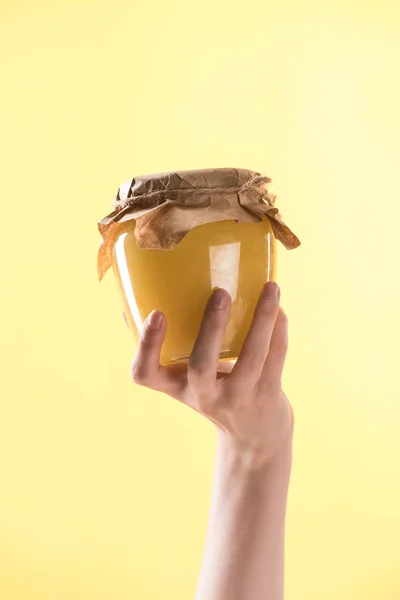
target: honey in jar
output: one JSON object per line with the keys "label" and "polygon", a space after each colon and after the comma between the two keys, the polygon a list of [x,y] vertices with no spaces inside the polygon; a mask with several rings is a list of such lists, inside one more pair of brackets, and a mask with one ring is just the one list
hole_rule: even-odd
{"label": "honey in jar", "polygon": [[128,323],[137,339],[145,319],[153,309],[161,310],[167,318],[167,332],[160,360],[164,364],[188,360],[199,329],[206,304],[214,288],[219,287],[228,291],[232,300],[230,318],[221,347],[220,359],[236,359],[250,325],[256,303],[264,283],[276,278],[276,236],[288,247],[298,246],[298,240],[282,222],[274,205],[274,198],[267,194],[264,178],[255,172],[232,169],[219,169],[147,176],[132,180],[119,190],[115,204],[116,210],[99,224],[104,239],[99,254],[99,273],[100,279],[108,267],[112,266],[122,298],[123,307]]}

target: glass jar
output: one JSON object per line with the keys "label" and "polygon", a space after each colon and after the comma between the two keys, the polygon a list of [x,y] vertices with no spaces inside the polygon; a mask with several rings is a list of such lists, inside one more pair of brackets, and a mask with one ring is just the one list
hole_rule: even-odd
{"label": "glass jar", "polygon": [[167,318],[167,332],[160,359],[163,364],[184,361],[188,359],[198,332],[206,304],[214,288],[221,287],[230,293],[232,301],[230,318],[221,347],[220,359],[235,359],[238,355],[249,327],[258,297],[265,282],[275,279],[276,255],[275,240],[270,222],[265,217],[260,223],[237,223],[233,221],[225,221],[200,225],[188,232],[184,238],[173,250],[143,249],[138,246],[134,234],[134,221],[129,229],[118,236],[112,249],[112,265],[122,297],[124,310],[128,323],[137,339],[144,321],[153,309],[161,310]]}
{"label": "glass jar", "polygon": [[275,204],[275,197],[268,192],[269,178],[257,172],[240,169],[225,168],[165,173],[137,177],[120,186],[114,202],[114,210],[97,224],[103,239],[98,252],[98,274],[100,281],[108,269],[112,267],[122,296],[125,315],[134,335],[138,337],[147,316],[154,309],[162,311],[167,319],[167,332],[161,358],[163,364],[188,360],[199,329],[206,304],[214,288],[223,288],[230,293],[232,301],[231,314],[221,348],[221,359],[237,359],[249,326],[260,292],[265,282],[275,279],[276,257],[276,240],[282,242],[287,249],[296,248],[301,242],[284,223]]}

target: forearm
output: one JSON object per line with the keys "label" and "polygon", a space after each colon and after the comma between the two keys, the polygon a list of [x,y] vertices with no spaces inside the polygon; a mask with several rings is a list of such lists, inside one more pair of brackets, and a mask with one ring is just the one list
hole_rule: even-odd
{"label": "forearm", "polygon": [[204,556],[195,600],[282,600],[284,592],[284,546],[286,505],[291,466],[291,439],[287,444],[282,453],[267,465],[254,468],[244,462],[239,452],[231,448],[223,436],[219,436],[212,495],[211,508]]}

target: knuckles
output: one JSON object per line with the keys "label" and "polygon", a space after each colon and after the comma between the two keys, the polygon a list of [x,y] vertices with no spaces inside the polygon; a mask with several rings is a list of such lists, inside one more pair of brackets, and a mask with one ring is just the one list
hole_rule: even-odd
{"label": "knuckles", "polygon": [[146,365],[142,364],[139,360],[135,359],[134,360],[131,367],[131,377],[133,382],[139,386],[143,386],[150,387],[151,381],[150,373],[146,367]]}
{"label": "knuckles", "polygon": [[189,360],[187,373],[188,381],[193,388],[197,391],[206,391],[210,389],[215,386],[215,380],[210,373],[210,370],[204,366],[200,363],[194,363],[190,360]]}
{"label": "knuckles", "polygon": [[286,329],[288,328],[289,320],[287,315],[284,310],[280,307],[278,318],[280,323],[282,327]]}
{"label": "knuckles", "polygon": [[154,342],[157,337],[158,331],[150,328],[149,326],[145,324],[141,332],[140,336],[139,345],[149,346],[153,346]]}

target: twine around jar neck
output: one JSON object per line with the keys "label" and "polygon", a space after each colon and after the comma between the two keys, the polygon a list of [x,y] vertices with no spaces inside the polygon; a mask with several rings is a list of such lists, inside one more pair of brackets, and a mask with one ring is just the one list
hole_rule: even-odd
{"label": "twine around jar neck", "polygon": [[119,198],[119,191],[114,203],[114,209],[118,212],[133,206],[137,204],[158,206],[167,200],[175,201],[179,198],[184,198],[188,196],[194,198],[207,194],[218,195],[224,195],[241,194],[251,190],[257,192],[261,200],[265,200],[269,206],[274,206],[275,196],[268,193],[267,187],[271,180],[268,176],[258,175],[240,186],[226,187],[215,187],[217,188],[205,187],[179,188],[157,190],[138,194],[123,199]]}

